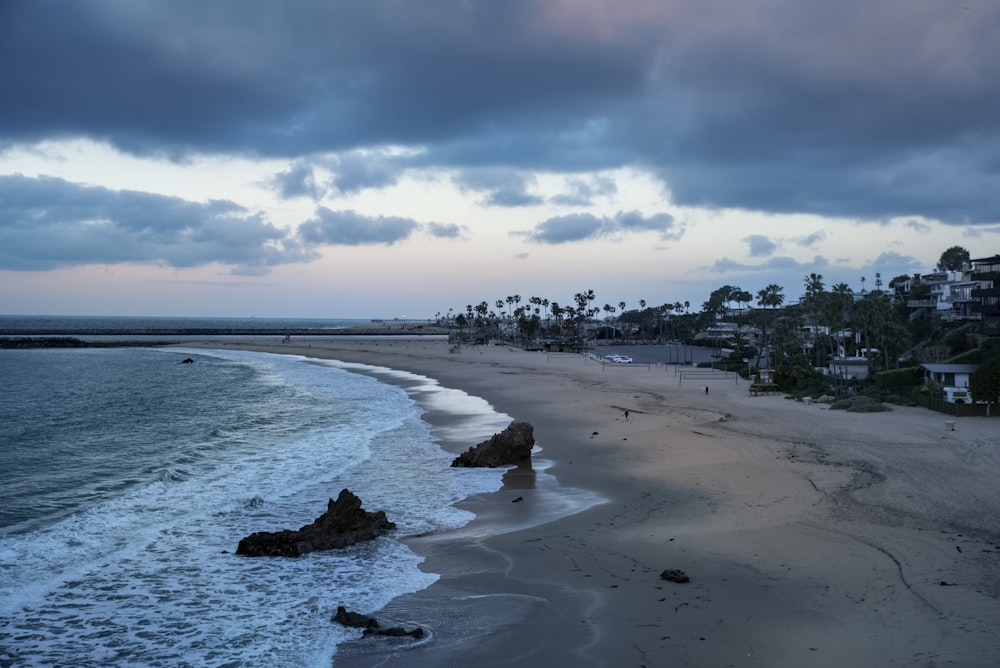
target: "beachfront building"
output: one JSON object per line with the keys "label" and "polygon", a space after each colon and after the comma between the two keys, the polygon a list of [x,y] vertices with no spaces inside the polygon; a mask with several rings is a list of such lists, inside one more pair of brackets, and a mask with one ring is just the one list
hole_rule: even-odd
{"label": "beachfront building", "polygon": [[976,284],[969,293],[973,302],[971,308],[981,322],[981,332],[988,336],[1000,336],[1000,254],[995,256],[971,260],[970,279]]}
{"label": "beachfront building", "polygon": [[930,385],[935,384],[941,388],[943,398],[951,403],[972,403],[972,398],[969,393],[970,377],[978,368],[979,364],[960,364],[926,363],[921,365],[924,372],[924,385]]}
{"label": "beachfront building", "polygon": [[909,319],[933,319],[949,322],[967,321],[980,323],[980,331],[989,336],[1000,336],[1000,255],[971,260],[960,272],[935,272],[922,275],[916,274],[910,279],[894,281],[893,288],[900,294],[905,293],[908,297],[906,304],[910,310]]}
{"label": "beachfront building", "polygon": [[950,322],[979,319],[978,314],[974,312],[972,290],[978,285],[976,281],[970,279],[967,272],[937,272],[929,274],[915,276],[909,281],[911,298],[905,302],[910,311],[909,317],[910,321],[918,319],[934,319]]}
{"label": "beachfront building", "polygon": [[846,355],[843,346],[839,348],[839,354],[831,358],[828,367],[830,375],[842,381],[866,379],[869,375],[870,366],[869,351],[873,354],[877,353],[878,349],[858,348],[856,355]]}
{"label": "beachfront building", "polygon": [[760,335],[760,331],[752,325],[720,320],[716,320],[716,322],[695,335],[695,341],[712,340],[723,341],[735,346],[740,340],[755,346]]}

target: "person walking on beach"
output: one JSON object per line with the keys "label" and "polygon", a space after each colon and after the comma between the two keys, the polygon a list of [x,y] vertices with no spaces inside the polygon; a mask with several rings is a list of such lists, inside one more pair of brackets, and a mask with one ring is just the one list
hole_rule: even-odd
{"label": "person walking on beach", "polygon": [[629,416],[629,412],[628,409],[625,409],[624,411],[624,415],[625,421],[628,421]]}
{"label": "person walking on beach", "polygon": [[709,394],[709,388],[707,385],[705,388],[705,393],[706,395]]}

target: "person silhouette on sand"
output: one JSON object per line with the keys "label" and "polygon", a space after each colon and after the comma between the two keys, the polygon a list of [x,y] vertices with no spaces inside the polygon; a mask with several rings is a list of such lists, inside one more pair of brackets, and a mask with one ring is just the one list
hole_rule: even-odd
{"label": "person silhouette on sand", "polygon": [[626,410],[624,410],[624,415],[625,421],[628,421],[629,416],[629,412],[626,408]]}

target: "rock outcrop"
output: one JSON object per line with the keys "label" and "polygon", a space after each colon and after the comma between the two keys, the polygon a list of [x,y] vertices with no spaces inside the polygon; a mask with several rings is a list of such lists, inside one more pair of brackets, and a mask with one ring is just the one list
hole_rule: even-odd
{"label": "rock outcrop", "polygon": [[407,636],[417,639],[423,638],[424,630],[419,627],[408,630],[402,627],[396,627],[382,628],[375,618],[359,613],[347,611],[343,606],[339,606],[333,621],[352,628],[362,628],[364,637],[380,636],[395,637],[402,637]]}
{"label": "rock outcrop", "polygon": [[524,422],[514,422],[503,431],[463,453],[452,462],[451,467],[493,467],[509,465],[516,465],[530,462],[531,451],[534,444],[533,428],[531,424]]}
{"label": "rock outcrop", "polygon": [[345,488],[340,493],[337,500],[330,499],[327,511],[313,522],[296,531],[286,530],[275,532],[258,532],[242,539],[237,548],[237,555],[254,556],[277,556],[296,557],[314,551],[342,548],[360,541],[372,539],[395,527],[394,523],[390,522],[383,511],[369,512],[361,508],[362,500]]}

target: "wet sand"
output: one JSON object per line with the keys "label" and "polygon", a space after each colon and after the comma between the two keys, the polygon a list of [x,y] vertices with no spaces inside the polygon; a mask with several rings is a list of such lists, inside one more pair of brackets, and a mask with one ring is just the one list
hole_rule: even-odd
{"label": "wet sand", "polygon": [[[465,502],[478,518],[459,532],[407,539],[412,549],[426,558],[422,568],[442,575],[429,589],[397,599],[380,611],[363,611],[387,623],[427,627],[432,637],[422,643],[368,638],[340,648],[336,666],[884,666],[997,666],[1000,655],[1000,419],[962,418],[948,431],[945,416],[917,408],[896,408],[889,413],[852,414],[772,396],[749,397],[747,382],[724,376],[682,377],[674,366],[606,365],[579,356],[524,352],[500,347],[467,347],[455,354],[444,341],[347,339],[245,344],[213,342],[205,347],[233,347],[365,363],[413,372],[483,398],[515,419],[532,422],[540,450],[534,471],[512,470],[502,491]],[[602,500],[581,512],[550,521],[562,500],[587,506],[595,495]],[[456,453],[472,445],[438,424],[442,444]],[[660,578],[665,569],[681,569],[692,581],[680,585]]]}

